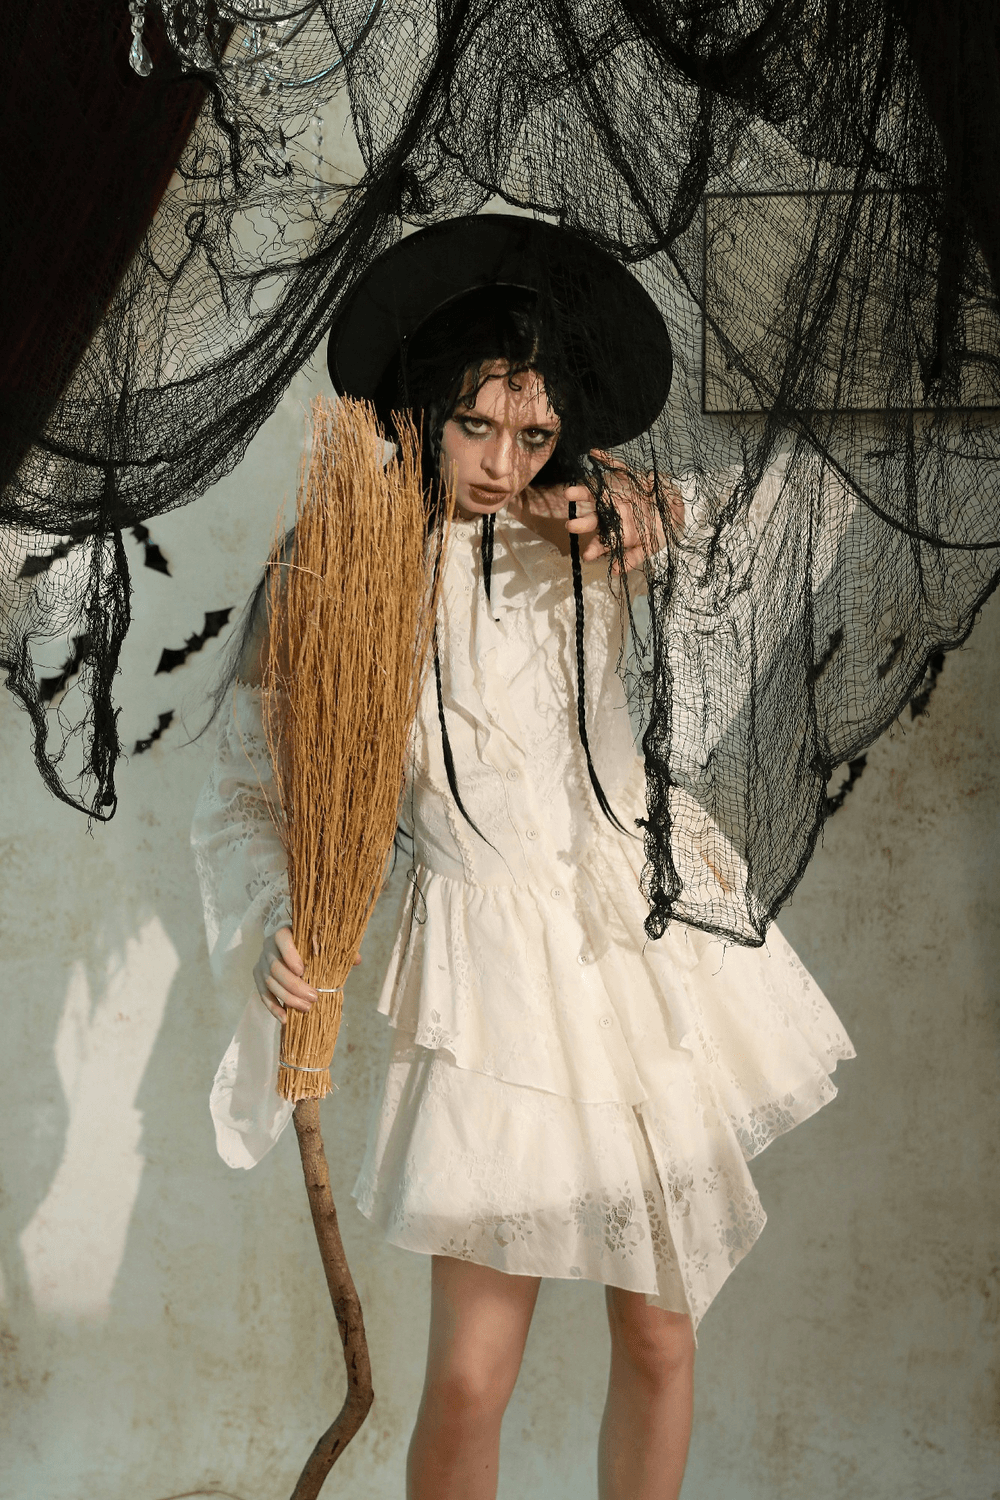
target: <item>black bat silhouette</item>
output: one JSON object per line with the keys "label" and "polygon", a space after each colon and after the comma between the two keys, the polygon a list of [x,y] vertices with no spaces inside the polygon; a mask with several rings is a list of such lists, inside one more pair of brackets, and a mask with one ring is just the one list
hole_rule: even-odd
{"label": "black bat silhouette", "polygon": [[923,715],[927,712],[929,702],[945,663],[945,654],[942,650],[934,654],[930,659],[922,684],[910,702],[911,720]]}
{"label": "black bat silhouette", "polygon": [[56,561],[66,557],[77,543],[70,541],[59,543],[47,554],[27,554],[17,576],[18,579],[29,579],[37,576],[47,571]]}
{"label": "black bat silhouette", "polygon": [[148,738],[137,740],[132,753],[137,755],[144,753],[149,750],[153,743],[160,739],[172,722],[175,715],[173,710],[159,714],[157,725]]}
{"label": "black bat silhouette", "polygon": [[837,651],[844,642],[845,634],[843,627],[839,627],[829,637],[828,647],[820,659],[813,664],[808,674],[808,680],[811,685],[818,681],[829,665]]}
{"label": "black bat silhouette", "polygon": [[853,789],[863,773],[867,763],[867,757],[863,755],[848,763],[848,777],[844,780],[836,793],[826,798],[826,817],[831,816],[842,807],[848,795]]}
{"label": "black bat silhouette", "polygon": [[226,625],[233,611],[232,607],[221,610],[206,612],[202,631],[188,637],[182,649],[164,648],[154,675],[171,672],[186,661],[188,657],[203,648],[207,641],[217,636]]}
{"label": "black bat silhouette", "polygon": [[44,703],[48,703],[66,688],[71,678],[77,673],[90,652],[91,637],[87,632],[73,637],[73,648],[71,653],[55,676],[40,679],[38,685],[39,698]]}
{"label": "black bat silhouette", "polygon": [[171,577],[169,564],[158,545],[150,540],[150,534],[148,528],[140,523],[132,528],[132,534],[138,542],[142,543],[144,550],[144,566]]}

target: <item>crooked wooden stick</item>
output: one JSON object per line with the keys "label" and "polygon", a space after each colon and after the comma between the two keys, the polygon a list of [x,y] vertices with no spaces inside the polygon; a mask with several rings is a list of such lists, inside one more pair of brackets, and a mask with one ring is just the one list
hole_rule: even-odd
{"label": "crooked wooden stick", "polygon": [[331,1426],[318,1440],[292,1492],[291,1500],[316,1500],[330,1470],[366,1419],[374,1398],[370,1362],[361,1306],[342,1244],[320,1126],[319,1099],[305,1099],[296,1104],[293,1115],[314,1228],[343,1347],[348,1386],[343,1406]]}

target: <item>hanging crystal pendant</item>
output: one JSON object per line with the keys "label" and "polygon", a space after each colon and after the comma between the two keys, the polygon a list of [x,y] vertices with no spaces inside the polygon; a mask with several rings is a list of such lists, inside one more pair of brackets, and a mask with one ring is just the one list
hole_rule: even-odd
{"label": "hanging crystal pendant", "polygon": [[129,7],[133,35],[129,56],[129,61],[134,71],[141,77],[148,77],[152,71],[153,64],[142,38],[145,16],[145,0],[131,0]]}
{"label": "hanging crystal pendant", "polygon": [[147,50],[140,36],[134,36],[129,55],[129,60],[134,72],[143,77],[149,76],[152,70],[152,62]]}

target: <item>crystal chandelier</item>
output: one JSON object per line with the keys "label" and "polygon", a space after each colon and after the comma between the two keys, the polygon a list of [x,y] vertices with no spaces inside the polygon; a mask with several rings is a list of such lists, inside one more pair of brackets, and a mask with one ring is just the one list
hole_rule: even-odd
{"label": "crystal chandelier", "polygon": [[[288,49],[289,43],[304,40],[315,17],[321,24],[327,40],[330,34],[321,0],[311,0],[277,9],[266,0],[211,0],[181,0],[152,0],[162,12],[167,38],[176,56],[186,67],[205,73],[238,75],[245,84],[259,84],[261,93],[273,88],[292,89],[311,87],[333,74],[366,36],[381,9],[383,0],[359,0],[357,20],[338,41],[340,49],[334,57],[323,56],[318,67],[301,68],[301,62],[310,49],[294,48],[298,62],[292,62]],[[132,36],[129,58],[133,70],[144,78],[152,72],[153,64],[142,37],[149,0],[129,0]],[[218,56],[211,46],[210,30],[222,28],[232,31],[225,57]]]}

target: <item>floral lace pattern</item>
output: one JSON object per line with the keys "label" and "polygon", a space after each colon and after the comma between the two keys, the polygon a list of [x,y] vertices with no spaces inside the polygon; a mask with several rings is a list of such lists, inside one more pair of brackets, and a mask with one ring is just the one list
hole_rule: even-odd
{"label": "floral lace pattern", "polygon": [[[355,1191],[359,1207],[392,1242],[420,1252],[450,1255],[520,1274],[588,1279],[626,1287],[697,1321],[765,1224],[746,1161],[835,1095],[830,1073],[852,1046],[823,995],[776,930],[766,950],[729,947],[678,924],[654,945],[644,937],[640,841],[611,829],[597,809],[575,726],[574,604],[567,560],[517,522],[497,519],[491,608],[479,580],[478,527],[457,523],[445,562],[439,631],[446,718],[462,800],[482,836],[463,819],[448,786],[432,677],[418,713],[404,812],[415,841],[419,920],[407,890],[380,1006],[393,1025],[393,1052]],[[206,919],[217,965],[235,953],[254,962],[253,941],[288,908],[284,858],[272,816],[273,790],[251,690],[240,689],[196,816],[194,835],[206,896]],[[587,698],[593,759],[612,805],[625,824],[643,808],[643,781],[617,665],[622,643],[619,605],[600,565],[585,567]],[[271,1064],[259,1016],[252,1014],[227,1055],[212,1103],[225,1159],[244,1166],[262,1154],[284,1122],[252,1103]],[[703,862],[708,880],[739,881],[741,861],[714,828],[710,866],[704,861],[705,817],[678,793],[684,859]]]}
{"label": "floral lace pattern", "polygon": [[263,729],[259,688],[236,684],[231,713],[221,715],[215,755],[194,814],[191,837],[203,900],[210,956],[216,977],[224,982],[231,977],[246,991],[251,966],[256,962],[263,938],[290,921],[287,860],[279,831],[280,815],[276,805],[273,773]]}

